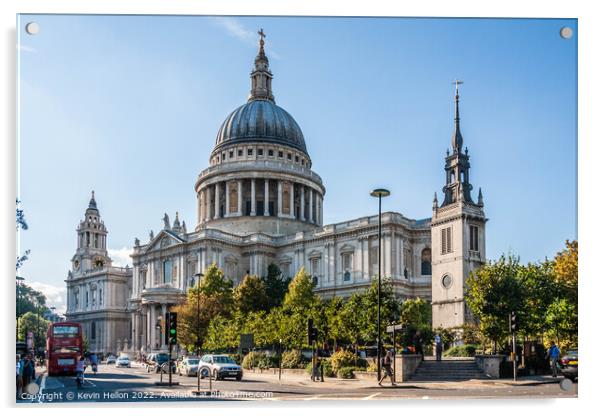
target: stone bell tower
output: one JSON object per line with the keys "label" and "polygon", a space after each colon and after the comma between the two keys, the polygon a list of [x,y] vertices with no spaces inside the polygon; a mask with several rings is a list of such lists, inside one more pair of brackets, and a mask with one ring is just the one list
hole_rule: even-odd
{"label": "stone bell tower", "polygon": [[431,224],[432,258],[432,310],[433,328],[457,328],[473,319],[464,299],[467,278],[471,272],[485,263],[485,227],[487,219],[483,209],[483,197],[480,188],[476,204],[471,197],[472,186],[469,179],[470,164],[467,147],[462,151],[463,140],[460,130],[459,103],[459,86],[463,82],[455,81],[455,127],[452,139],[452,154],[448,151],[445,160],[446,183],[443,189],[443,202],[439,205],[436,192],[433,204],[433,214]]}

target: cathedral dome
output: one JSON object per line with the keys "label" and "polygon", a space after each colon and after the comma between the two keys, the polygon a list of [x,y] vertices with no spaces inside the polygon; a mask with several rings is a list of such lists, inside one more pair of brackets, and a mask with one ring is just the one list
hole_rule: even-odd
{"label": "cathedral dome", "polygon": [[262,142],[285,145],[299,150],[307,154],[307,151],[302,131],[297,123],[289,113],[269,99],[251,99],[250,101],[234,110],[223,122],[217,134],[215,150],[218,150],[225,146],[238,143],[253,142]]}

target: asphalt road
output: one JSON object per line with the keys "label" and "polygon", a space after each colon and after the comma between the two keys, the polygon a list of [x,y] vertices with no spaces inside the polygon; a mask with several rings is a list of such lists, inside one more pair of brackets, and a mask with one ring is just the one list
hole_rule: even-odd
{"label": "asphalt road", "polygon": [[[20,402],[48,403],[53,402],[142,402],[165,401],[243,400],[350,400],[425,399],[466,399],[507,398],[511,399],[577,397],[577,384],[573,385],[570,391],[563,391],[557,383],[516,386],[503,383],[419,383],[380,387],[370,382],[362,381],[331,382],[319,383],[300,377],[285,379],[280,384],[275,376],[255,374],[247,372],[241,381],[223,380],[212,382],[212,394],[196,396],[192,393],[197,387],[197,378],[173,375],[173,381],[178,382],[178,386],[168,387],[154,385],[160,379],[158,374],[148,372],[135,362],[132,368],[117,368],[113,365],[100,365],[98,374],[86,373],[84,387],[78,390],[74,377],[42,377],[40,384],[40,393]],[[209,381],[205,378],[201,383],[201,390],[209,393]],[[167,382],[167,375],[163,375],[163,380]]]}

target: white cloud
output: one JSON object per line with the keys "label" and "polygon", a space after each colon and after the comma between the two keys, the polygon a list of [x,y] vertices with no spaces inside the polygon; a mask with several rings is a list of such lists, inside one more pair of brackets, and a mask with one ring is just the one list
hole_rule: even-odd
{"label": "white cloud", "polygon": [[112,260],[112,265],[119,267],[124,267],[128,264],[131,268],[132,262],[130,255],[132,252],[131,248],[124,247],[120,249],[108,249],[109,256]]}
{"label": "white cloud", "polygon": [[[228,34],[250,45],[257,46],[258,44],[258,35],[257,31],[248,29],[241,24],[237,19],[230,17],[214,17],[214,22],[219,26],[225,29]],[[271,48],[269,42],[266,42],[267,55],[275,59],[281,59],[281,56]]]}
{"label": "white cloud", "polygon": [[46,305],[49,307],[56,307],[56,312],[60,314],[64,314],[66,310],[66,296],[67,290],[65,285],[61,286],[56,286],[51,284],[34,281],[33,282],[26,283],[34,289],[43,293],[46,297]]}
{"label": "white cloud", "polygon": [[17,44],[17,50],[25,52],[36,53],[37,53],[37,49],[36,49],[32,47],[20,44]]}

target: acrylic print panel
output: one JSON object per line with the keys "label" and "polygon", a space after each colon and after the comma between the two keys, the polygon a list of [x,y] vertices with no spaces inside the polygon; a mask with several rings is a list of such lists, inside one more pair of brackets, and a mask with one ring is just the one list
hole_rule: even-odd
{"label": "acrylic print panel", "polygon": [[[577,379],[576,68],[578,27],[575,19],[501,19],[62,15],[18,15],[18,206],[28,227],[19,226],[20,256],[17,311],[19,348],[46,360],[45,375],[36,382],[24,374],[20,402],[77,401],[81,407],[103,402],[271,400],[385,399],[483,397],[577,397]],[[80,390],[75,375],[82,353],[89,364],[98,360],[97,373],[88,364]],[[170,353],[177,365],[168,365]]]}

